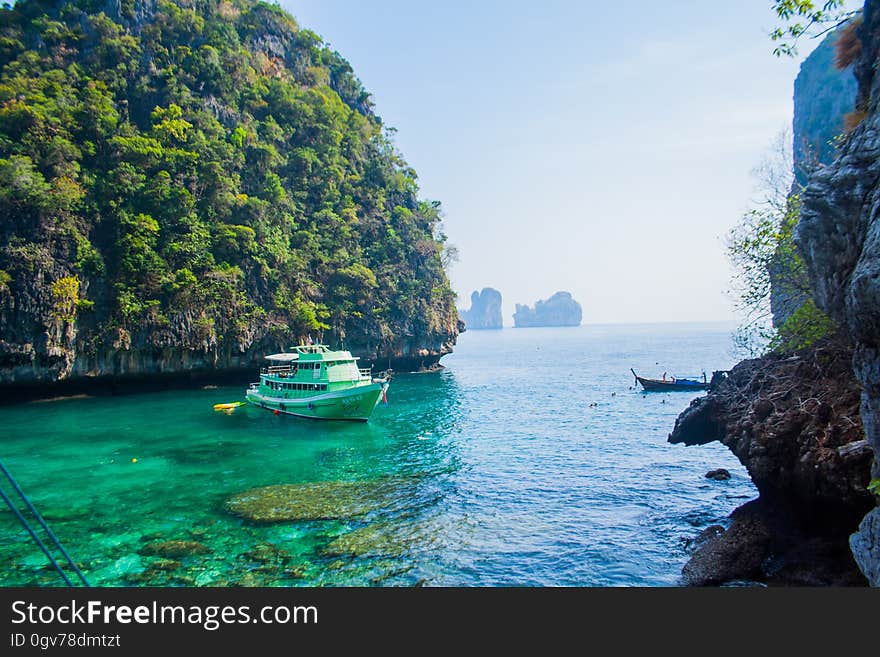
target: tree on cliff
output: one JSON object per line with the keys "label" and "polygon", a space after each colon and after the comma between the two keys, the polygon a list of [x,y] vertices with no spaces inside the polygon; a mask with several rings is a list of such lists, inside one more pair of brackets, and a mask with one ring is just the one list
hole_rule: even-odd
{"label": "tree on cliff", "polygon": [[858,12],[844,10],[845,0],[826,0],[822,3],[811,0],[772,0],[772,8],[781,22],[770,34],[771,39],[776,45],[773,51],[776,56],[794,56],[797,52],[796,45],[799,39],[805,35],[816,37],[836,28]]}
{"label": "tree on cliff", "polygon": [[759,201],[728,234],[727,253],[734,268],[733,286],[738,308],[746,317],[736,336],[737,347],[751,355],[758,355],[768,348],[784,352],[800,349],[831,332],[834,326],[830,319],[815,306],[804,262],[794,245],[793,236],[800,214],[800,195],[803,187],[795,180],[791,136],[787,130],[778,135],[767,157],[754,171],[758,184]]}
{"label": "tree on cliff", "polygon": [[[72,2],[25,0],[0,9],[0,328],[7,343],[38,344],[43,333],[64,349],[98,349],[121,338],[146,349],[174,347],[239,352],[260,341],[283,345],[306,333],[326,330],[377,350],[418,339],[433,343],[455,341],[457,315],[442,261],[450,256],[440,226],[439,203],[419,199],[417,177],[398,152],[350,64],[276,5],[248,0]],[[77,333],[52,328],[52,282],[75,277],[81,303],[65,316]],[[0,355],[2,361],[48,357],[16,349]]]}
{"label": "tree on cliff", "polygon": [[[834,85],[841,71],[852,63],[859,50],[856,27],[861,19],[843,9],[843,1],[818,4],[802,0],[775,0],[772,5],[778,17],[787,23],[771,32],[771,38],[781,43],[774,53],[792,55],[797,38],[819,28],[819,35],[847,23],[825,39],[804,63],[795,86],[795,134],[797,153],[792,153],[792,137],[786,130],[777,137],[768,157],[754,172],[759,184],[760,199],[728,235],[728,255],[734,267],[734,287],[739,309],[745,314],[745,323],[737,333],[737,345],[746,352],[754,356],[768,348],[785,352],[805,347],[835,330],[835,324],[815,305],[804,261],[794,243],[794,231],[800,218],[801,194],[812,170],[833,160],[837,149],[851,127],[853,113],[845,114],[847,105],[852,108],[852,85]],[[822,93],[841,93],[841,98],[820,98]]]}

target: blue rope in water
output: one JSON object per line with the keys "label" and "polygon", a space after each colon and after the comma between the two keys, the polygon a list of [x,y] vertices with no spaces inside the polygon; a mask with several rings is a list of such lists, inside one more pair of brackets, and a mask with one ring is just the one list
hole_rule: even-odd
{"label": "blue rope in water", "polygon": [[[36,519],[82,582],[84,586],[91,587],[84,575],[74,562],[69,554],[47,524],[1,461],[0,469]],[[38,544],[69,586],[74,586],[68,578],[23,516],[13,504],[11,500],[0,489],[0,494],[8,505]]]}
{"label": "blue rope in water", "polygon": [[0,495],[16,516],[24,528],[29,532],[31,536],[50,561],[53,567],[57,570],[68,586],[73,587],[74,585],[64,572],[43,542],[37,535],[31,526],[5,493],[0,488]]}

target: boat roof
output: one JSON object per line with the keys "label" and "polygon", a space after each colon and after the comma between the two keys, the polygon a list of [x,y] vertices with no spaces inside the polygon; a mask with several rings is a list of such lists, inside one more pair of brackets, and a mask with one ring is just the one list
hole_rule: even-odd
{"label": "boat roof", "polygon": [[293,351],[269,355],[264,358],[270,361],[284,363],[289,363],[299,360],[313,361],[317,360],[330,361],[347,361],[351,360],[355,361],[359,359],[353,356],[349,351],[332,351],[326,345],[320,344],[315,345],[303,345],[292,347]]}
{"label": "boat roof", "polygon": [[299,359],[299,353],[279,353],[266,356],[266,360],[278,362],[290,362]]}

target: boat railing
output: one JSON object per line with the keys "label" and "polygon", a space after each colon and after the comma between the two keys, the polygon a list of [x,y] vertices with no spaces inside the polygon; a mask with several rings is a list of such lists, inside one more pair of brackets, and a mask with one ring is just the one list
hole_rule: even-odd
{"label": "boat railing", "polygon": [[363,378],[371,378],[372,376],[372,368],[358,368],[359,373],[362,379]]}
{"label": "boat railing", "polygon": [[284,365],[282,366],[273,366],[265,367],[260,370],[261,374],[274,375],[284,374],[289,373],[293,370],[291,365]]}

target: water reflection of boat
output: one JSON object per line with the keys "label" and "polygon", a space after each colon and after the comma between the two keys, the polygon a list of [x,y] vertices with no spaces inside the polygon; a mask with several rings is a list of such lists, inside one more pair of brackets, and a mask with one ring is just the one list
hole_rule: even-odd
{"label": "water reflection of boat", "polygon": [[248,402],[274,412],[318,419],[338,419],[367,421],[379,400],[384,397],[389,383],[388,376],[373,377],[371,369],[357,368],[357,359],[348,351],[332,351],[325,345],[296,346],[293,351],[266,356],[270,364],[261,370],[259,382],[251,384],[246,392]]}
{"label": "water reflection of boat", "polygon": [[641,385],[645,391],[687,391],[708,390],[710,384],[706,381],[706,377],[704,372],[702,381],[691,378],[671,378],[655,379],[640,377],[631,367],[631,371],[635,378],[637,383]]}

